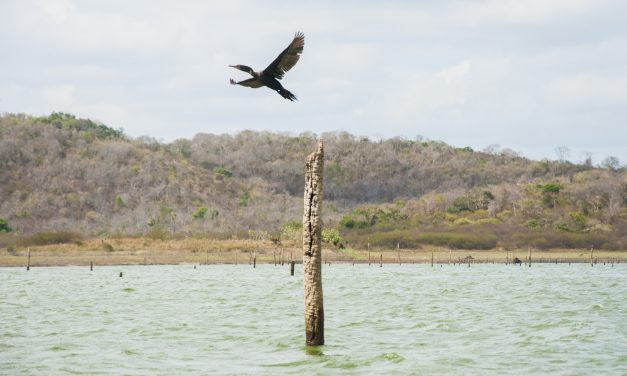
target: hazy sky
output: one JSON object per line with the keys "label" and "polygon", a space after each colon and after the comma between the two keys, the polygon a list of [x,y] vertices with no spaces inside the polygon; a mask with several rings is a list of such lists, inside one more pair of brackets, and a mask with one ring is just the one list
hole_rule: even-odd
{"label": "hazy sky", "polygon": [[[610,154],[627,161],[627,1],[596,0],[370,1],[142,1],[0,0],[0,112],[22,112],[41,115],[60,110],[102,121],[133,136],[148,135],[165,141],[191,137],[197,133],[231,133],[246,129],[289,132],[293,134],[342,130],[375,138],[400,136],[412,139],[418,135],[456,145],[481,149],[494,143],[531,157],[556,159],[555,147],[568,146],[571,160],[581,161],[585,152],[592,152],[595,164]],[[297,29],[306,33],[306,45],[300,61],[285,77],[282,84],[300,98],[293,104],[267,88],[253,89],[229,85],[229,78],[241,80],[248,76],[227,66],[242,63],[263,70],[287,44]]]}

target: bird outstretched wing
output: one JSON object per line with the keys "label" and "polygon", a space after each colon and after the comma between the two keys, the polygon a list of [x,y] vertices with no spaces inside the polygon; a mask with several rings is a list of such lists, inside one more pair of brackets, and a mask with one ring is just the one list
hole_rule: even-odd
{"label": "bird outstretched wing", "polygon": [[282,79],[285,73],[291,69],[298,61],[303,50],[304,46],[304,34],[301,32],[297,32],[292,41],[279,55],[263,72],[277,79]]}
{"label": "bird outstretched wing", "polygon": [[259,88],[265,85],[257,78],[252,78],[245,80],[237,82],[236,82],[232,79],[230,80],[231,84],[235,85],[235,84],[248,87],[255,88]]}

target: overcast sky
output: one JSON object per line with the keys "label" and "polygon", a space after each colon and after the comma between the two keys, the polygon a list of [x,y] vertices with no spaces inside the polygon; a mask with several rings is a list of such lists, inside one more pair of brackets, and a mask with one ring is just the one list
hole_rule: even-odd
{"label": "overcast sky", "polygon": [[[583,161],[585,152],[591,152],[595,163],[612,154],[627,163],[627,1],[598,0],[372,1],[144,1],[0,0],[0,112],[23,112],[36,115],[62,111],[98,120],[116,128],[121,127],[131,136],[148,135],[164,141],[192,137],[197,133],[232,133],[246,129],[289,132],[293,134],[304,132],[346,131],[375,138],[400,136],[413,140],[417,135],[479,150],[495,143],[530,157],[556,159],[555,147],[568,146],[571,161]],[[229,78],[246,79],[246,73],[229,68],[229,64],[247,64],[258,70],[264,69],[289,42],[297,29],[304,32],[307,40],[300,62],[283,78],[283,85],[298,96],[299,102],[289,102],[267,88],[254,89],[229,85]]]}

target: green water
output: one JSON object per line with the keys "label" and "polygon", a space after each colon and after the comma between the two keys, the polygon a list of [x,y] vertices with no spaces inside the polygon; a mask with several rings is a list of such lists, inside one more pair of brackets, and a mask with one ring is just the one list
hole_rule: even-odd
{"label": "green water", "polygon": [[97,267],[90,273],[89,267],[25,268],[0,268],[0,375],[103,375],[312,374],[519,375],[540,374],[563,375],[627,375],[627,265],[566,265],[540,264],[529,267],[497,265],[448,266],[412,265],[393,266],[335,265],[323,267],[327,345],[315,350],[304,347],[302,272],[298,265],[292,278],[288,266],[259,265],[255,270],[247,265],[201,266],[155,266]]}

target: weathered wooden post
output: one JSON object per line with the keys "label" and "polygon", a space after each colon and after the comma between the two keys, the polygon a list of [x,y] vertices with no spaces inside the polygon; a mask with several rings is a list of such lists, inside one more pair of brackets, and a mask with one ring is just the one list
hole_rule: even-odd
{"label": "weathered wooden post", "polygon": [[397,254],[398,258],[399,266],[401,265],[400,248],[400,242],[397,242]]}
{"label": "weathered wooden post", "polygon": [[432,251],[431,258],[431,267],[435,266],[434,265],[434,254]]}
{"label": "weathered wooden post", "polygon": [[90,262],[90,271],[93,271],[93,262]]}
{"label": "weathered wooden post", "polygon": [[[595,266],[594,265],[593,252],[593,247],[591,247],[590,250],[590,259],[591,267]],[[29,255],[30,257],[30,252]]]}
{"label": "weathered wooden post", "polygon": [[253,268],[256,268],[256,249],[253,253]]}
{"label": "weathered wooden post", "polygon": [[371,264],[370,249],[370,244],[368,241],[367,245],[368,253],[368,263],[370,267]]}
{"label": "weathered wooden post", "polygon": [[291,267],[290,265],[290,271],[292,277],[294,275],[295,265],[295,261],[291,261],[290,263]]}
{"label": "weathered wooden post", "polygon": [[380,267],[382,267],[382,253],[380,253]]}
{"label": "weathered wooden post", "polygon": [[276,254],[275,250],[273,250],[274,266],[276,267],[277,265]]}
{"label": "weathered wooden post", "polygon": [[528,266],[531,267],[531,249],[529,246],[528,251]]}
{"label": "weathered wooden post", "polygon": [[26,270],[28,271],[30,270],[30,266],[31,252],[29,247],[28,250],[28,255],[27,266]]}
{"label": "weathered wooden post", "polygon": [[321,265],[322,250],[321,245],[321,215],[323,192],[323,169],[324,159],[323,142],[320,140],[316,151],[308,156],[306,164],[304,198],[303,233],[303,264],[304,286],[304,306],[306,341],[307,346],[318,346],[324,344],[324,320],[323,297]]}

